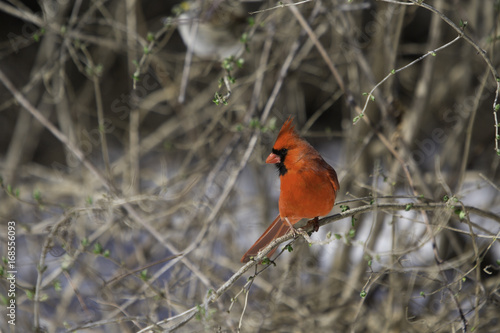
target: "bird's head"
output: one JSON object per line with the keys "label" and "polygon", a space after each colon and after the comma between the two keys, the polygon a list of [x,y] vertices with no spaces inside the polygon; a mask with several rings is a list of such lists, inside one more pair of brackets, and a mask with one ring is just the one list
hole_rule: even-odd
{"label": "bird's head", "polygon": [[286,174],[290,166],[300,160],[305,150],[299,147],[308,146],[310,145],[298,135],[295,130],[295,126],[293,124],[293,118],[289,117],[283,125],[279,133],[271,153],[266,159],[266,163],[275,164],[279,172],[279,175],[282,176]]}

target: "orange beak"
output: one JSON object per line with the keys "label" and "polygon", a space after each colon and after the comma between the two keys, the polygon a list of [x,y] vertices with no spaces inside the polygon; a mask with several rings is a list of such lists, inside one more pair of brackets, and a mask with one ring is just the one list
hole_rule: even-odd
{"label": "orange beak", "polygon": [[272,153],[267,157],[266,162],[266,163],[271,164],[275,164],[280,162],[281,161],[279,156],[273,153]]}

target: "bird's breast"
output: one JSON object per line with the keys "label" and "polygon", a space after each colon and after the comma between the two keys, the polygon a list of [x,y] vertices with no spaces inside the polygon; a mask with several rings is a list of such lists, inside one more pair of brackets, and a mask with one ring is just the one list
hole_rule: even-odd
{"label": "bird's breast", "polygon": [[300,171],[290,171],[281,178],[281,190],[279,202],[280,213],[281,217],[296,218],[313,218],[319,216],[324,216],[328,214],[333,207],[335,199],[335,190],[326,172],[316,172],[313,170],[308,169]]}

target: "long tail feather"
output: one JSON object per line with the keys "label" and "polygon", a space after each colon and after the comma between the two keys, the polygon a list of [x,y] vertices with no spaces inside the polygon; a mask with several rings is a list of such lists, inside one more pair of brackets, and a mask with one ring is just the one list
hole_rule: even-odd
{"label": "long tail feather", "polygon": [[[244,263],[249,261],[251,257],[255,257],[261,249],[265,247],[275,239],[280,237],[286,234],[290,229],[290,227],[280,219],[279,214],[276,219],[272,223],[262,235],[250,248],[243,256],[241,260]],[[276,248],[266,255],[270,257],[276,250]]]}

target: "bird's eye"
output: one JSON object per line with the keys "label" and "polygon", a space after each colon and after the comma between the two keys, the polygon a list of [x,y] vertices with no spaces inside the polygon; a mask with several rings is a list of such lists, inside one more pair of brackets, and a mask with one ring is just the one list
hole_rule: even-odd
{"label": "bird's eye", "polygon": [[287,153],[288,149],[284,148],[283,148],[279,150],[280,154],[281,155],[285,155]]}

